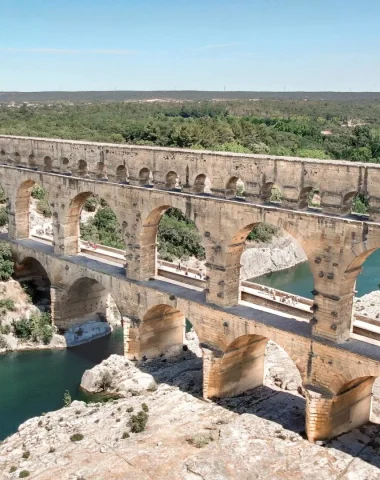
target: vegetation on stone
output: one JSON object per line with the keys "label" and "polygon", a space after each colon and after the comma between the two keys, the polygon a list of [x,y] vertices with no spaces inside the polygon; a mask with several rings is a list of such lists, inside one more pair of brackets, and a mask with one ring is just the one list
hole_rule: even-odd
{"label": "vegetation on stone", "polygon": [[271,241],[274,236],[278,234],[280,229],[273,225],[266,223],[260,223],[252,229],[247,238],[247,240],[266,243]]}
{"label": "vegetation on stone", "polygon": [[69,391],[67,390],[65,390],[63,398],[63,402],[65,407],[66,407],[70,406],[72,402],[72,398]]}
{"label": "vegetation on stone", "polygon": [[77,434],[73,434],[70,438],[71,441],[73,442],[77,442],[83,440],[84,436],[82,434],[76,433]]}
{"label": "vegetation on stone", "polygon": [[9,280],[14,270],[14,263],[11,250],[9,244],[0,243],[0,280],[4,281]]}
{"label": "vegetation on stone", "polygon": [[205,255],[204,249],[201,242],[201,237],[193,221],[189,220],[179,209],[170,208],[161,219],[158,230],[158,250],[161,258],[165,260],[172,261],[176,258],[182,259],[194,256],[199,259],[203,259]]}
{"label": "vegetation on stone", "polygon": [[145,430],[147,422],[149,417],[147,413],[143,410],[141,410],[136,414],[131,416],[129,423],[130,428],[132,433],[139,433]]}
{"label": "vegetation on stone", "polygon": [[12,324],[14,333],[16,337],[22,340],[26,341],[30,340],[34,342],[41,342],[46,345],[50,343],[52,339],[53,335],[53,328],[51,324],[51,319],[49,314],[45,312],[35,313],[30,316],[30,318],[22,318],[18,321],[14,321]]}

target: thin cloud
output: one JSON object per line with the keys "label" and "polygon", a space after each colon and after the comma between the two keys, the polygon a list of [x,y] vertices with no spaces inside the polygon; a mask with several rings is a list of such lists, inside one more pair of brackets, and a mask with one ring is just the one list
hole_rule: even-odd
{"label": "thin cloud", "polygon": [[201,46],[202,47],[193,48],[190,50],[197,51],[209,50],[218,49],[226,49],[239,46],[239,44],[237,43],[226,43],[224,44],[213,44]]}
{"label": "thin cloud", "polygon": [[138,53],[134,50],[124,49],[71,49],[49,48],[16,48],[0,47],[0,52],[10,52],[35,53],[58,54],[89,54],[112,55],[132,55]]}

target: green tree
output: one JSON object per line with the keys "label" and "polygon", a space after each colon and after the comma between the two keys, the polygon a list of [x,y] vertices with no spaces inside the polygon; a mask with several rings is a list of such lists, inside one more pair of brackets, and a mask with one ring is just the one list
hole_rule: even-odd
{"label": "green tree", "polygon": [[14,263],[12,253],[9,245],[4,243],[0,243],[0,280],[5,281],[10,278],[14,271]]}

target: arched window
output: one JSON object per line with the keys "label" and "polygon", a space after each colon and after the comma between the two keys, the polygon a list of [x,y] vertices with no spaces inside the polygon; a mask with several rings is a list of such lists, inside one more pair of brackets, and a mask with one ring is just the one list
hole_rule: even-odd
{"label": "arched window", "polygon": [[122,183],[123,184],[128,183],[128,175],[126,167],[123,165],[119,165],[116,170],[116,179],[118,183]]}

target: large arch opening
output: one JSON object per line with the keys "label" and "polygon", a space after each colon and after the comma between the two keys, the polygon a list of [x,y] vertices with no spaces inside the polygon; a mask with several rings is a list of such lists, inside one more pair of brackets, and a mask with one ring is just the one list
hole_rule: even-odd
{"label": "large arch opening", "polygon": [[65,240],[67,253],[72,254],[83,252],[84,254],[111,261],[123,265],[125,261],[125,243],[121,227],[113,210],[104,199],[94,195],[90,192],[84,192],[77,195],[71,202],[66,227],[67,234]]}
{"label": "large arch opening", "polygon": [[[153,277],[158,274],[167,278],[196,286],[202,280],[205,269],[204,265],[205,253],[202,243],[202,239],[194,221],[178,209],[165,205],[155,209],[149,214],[144,223],[141,235],[141,252],[146,270],[144,273],[145,277]],[[159,261],[157,270],[157,256]]]}
{"label": "large arch opening", "polygon": [[17,238],[29,238],[33,237],[35,240],[51,242],[53,239],[53,231],[52,214],[49,203],[47,191],[42,186],[31,180],[27,180],[20,185],[18,192],[16,202],[16,232]]}
{"label": "large arch opening", "polygon": [[[302,239],[296,236],[291,228],[287,232],[285,223],[284,228],[268,223],[252,223],[239,230],[230,241],[227,257],[227,268],[236,269],[236,294],[238,300],[296,315],[306,319],[310,317],[311,298],[314,287],[314,282],[307,256],[303,248]],[[309,279],[305,283],[305,276]]]}
{"label": "large arch opening", "polygon": [[51,305],[51,283],[48,275],[45,269],[39,261],[32,257],[27,257],[19,263],[15,262],[13,277],[18,281],[30,297],[31,302],[41,310],[41,311],[50,313]]}
{"label": "large arch opening", "polygon": [[[204,386],[207,398],[217,398],[219,404],[230,409],[236,410],[236,406],[242,404],[235,398],[241,396],[245,406],[250,405],[250,397],[252,401],[251,412],[281,424],[286,428],[290,428],[300,432],[304,430],[304,418],[305,400],[302,395],[302,378],[296,364],[285,350],[264,336],[251,334],[247,334],[239,337],[229,344],[220,359],[216,359],[212,364],[210,372],[205,371]],[[261,398],[266,398],[265,408],[259,408],[257,400]],[[283,410],[286,406],[290,407],[285,416]]]}
{"label": "large arch opening", "polygon": [[196,194],[206,194],[210,195],[212,193],[211,188],[211,182],[209,178],[204,174],[199,174],[195,179],[193,188],[193,192]]}
{"label": "large arch opening", "polygon": [[152,358],[164,353],[169,349],[173,347],[180,347],[184,344],[185,332],[185,318],[181,311],[171,306],[164,304],[160,304],[149,309],[144,316],[139,329],[140,347],[141,355],[148,358]]}
{"label": "large arch opening", "polygon": [[106,288],[96,280],[86,277],[77,280],[72,284],[67,293],[64,306],[62,305],[60,317],[56,319],[55,323],[60,330],[64,332],[69,347],[80,343],[84,343],[109,334],[114,328],[122,325],[122,318],[119,310],[112,296]]}

